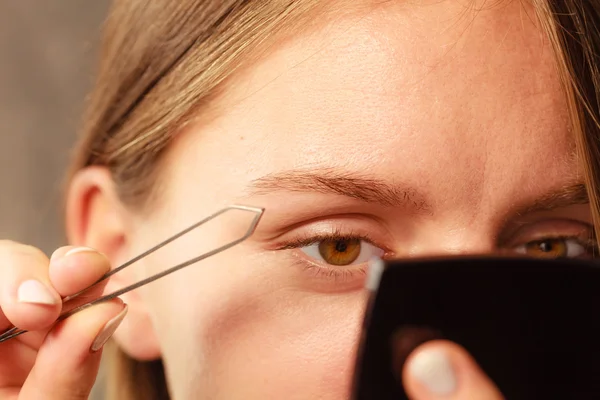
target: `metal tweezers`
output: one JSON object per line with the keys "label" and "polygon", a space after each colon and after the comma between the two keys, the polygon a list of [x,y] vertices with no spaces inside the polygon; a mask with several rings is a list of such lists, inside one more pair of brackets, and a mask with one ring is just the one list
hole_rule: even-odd
{"label": "metal tweezers", "polygon": [[[242,236],[227,243],[221,246],[170,268],[111,293],[90,301],[66,312],[60,315],[56,322],[61,321],[74,314],[96,304],[107,301],[152,282],[181,269],[224,251],[244,241],[253,234],[264,212],[263,208],[239,205],[233,205],[224,208],[183,230],[148,250],[107,273],[91,285],[77,293],[63,299],[63,304],[81,295],[96,285],[161,248],[208,222],[229,211],[238,210],[249,212],[255,214],[248,228]],[[13,327],[0,334],[0,343],[16,337],[27,332],[28,331]]]}

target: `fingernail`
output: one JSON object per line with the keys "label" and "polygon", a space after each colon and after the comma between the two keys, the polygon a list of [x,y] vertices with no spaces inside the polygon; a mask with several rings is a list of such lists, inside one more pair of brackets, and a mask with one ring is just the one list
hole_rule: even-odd
{"label": "fingernail", "polygon": [[105,345],[115,332],[125,317],[129,308],[125,304],[123,310],[116,316],[107,322],[98,334],[94,340],[90,348],[90,352],[96,352],[102,348]]}
{"label": "fingernail", "polygon": [[17,298],[19,302],[24,303],[51,305],[57,304],[57,300],[52,294],[46,286],[40,282],[36,280],[28,280],[21,283],[18,289],[17,294]]}
{"label": "fingernail", "polygon": [[427,349],[420,351],[410,362],[409,367],[409,373],[426,387],[432,394],[439,395],[451,395],[456,389],[457,383],[451,362],[446,354],[442,351],[434,349]]}
{"label": "fingernail", "polygon": [[68,251],[64,256],[66,257],[77,253],[86,252],[93,252],[97,253],[97,251],[91,248],[87,247],[77,247]]}

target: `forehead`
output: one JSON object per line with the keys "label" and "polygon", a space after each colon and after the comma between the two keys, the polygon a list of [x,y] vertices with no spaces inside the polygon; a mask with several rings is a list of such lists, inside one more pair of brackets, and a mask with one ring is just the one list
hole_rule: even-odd
{"label": "forehead", "polygon": [[[349,11],[315,19],[315,26],[272,47],[267,56],[238,74],[229,82],[225,96],[219,103],[221,117],[189,141],[197,140],[197,146],[185,146],[191,152],[201,152],[225,169],[244,163],[250,179],[279,170],[305,168],[336,168],[373,174],[414,184],[426,190],[441,193],[440,202],[481,202],[483,197],[497,197],[499,189],[506,198],[517,192],[545,190],[557,180],[570,181],[576,174],[566,106],[550,46],[536,22],[534,10],[521,1],[485,2],[441,1],[391,1],[377,7],[356,7]],[[227,159],[223,158],[222,144],[227,142]]]}

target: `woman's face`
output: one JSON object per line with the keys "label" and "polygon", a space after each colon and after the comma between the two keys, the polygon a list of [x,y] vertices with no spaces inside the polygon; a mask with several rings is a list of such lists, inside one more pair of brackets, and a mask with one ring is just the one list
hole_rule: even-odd
{"label": "woman's face", "polygon": [[[569,132],[566,105],[548,41],[536,26],[534,12],[519,2],[405,1],[385,3],[377,7],[357,6],[320,19],[290,40],[278,42],[267,55],[231,79],[210,120],[200,120],[180,135],[170,150],[163,169],[164,189],[160,203],[149,216],[139,217],[130,241],[131,255],[150,246],[224,206],[233,203],[265,207],[266,213],[254,236],[233,249],[181,271],[143,289],[140,294],[155,328],[174,399],[218,398],[235,399],[346,399],[366,296],[362,289],[369,258],[514,251],[537,256],[586,257],[589,249],[590,218]],[[146,263],[147,272],[157,271],[218,244],[238,225],[230,219],[180,246],[174,245]]]}

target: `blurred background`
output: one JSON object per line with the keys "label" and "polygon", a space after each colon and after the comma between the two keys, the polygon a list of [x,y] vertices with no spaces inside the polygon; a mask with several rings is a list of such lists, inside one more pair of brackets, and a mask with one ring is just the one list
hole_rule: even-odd
{"label": "blurred background", "polygon": [[64,244],[61,209],[63,177],[69,160],[70,149],[80,125],[84,99],[92,82],[102,23],[108,8],[108,0],[77,1],[73,0],[0,0],[0,239],[10,239],[34,245],[49,253],[58,246]]}
{"label": "blurred background", "polygon": [[[108,8],[108,0],[0,0],[0,239],[9,239],[37,246],[49,254],[57,247],[64,244],[61,209],[63,178],[69,160],[70,150],[80,124],[84,98],[92,83],[102,24]],[[101,378],[92,399],[101,399]]]}

